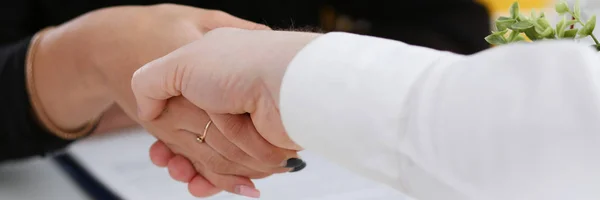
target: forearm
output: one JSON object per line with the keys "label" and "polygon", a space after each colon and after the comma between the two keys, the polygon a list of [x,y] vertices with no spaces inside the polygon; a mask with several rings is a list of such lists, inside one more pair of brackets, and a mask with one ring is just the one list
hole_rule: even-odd
{"label": "forearm", "polygon": [[[411,106],[415,102],[409,97],[415,93],[416,87],[436,65],[443,65],[461,60],[462,56],[421,47],[413,46],[395,41],[342,33],[330,33],[315,40],[301,51],[290,64],[283,80],[281,92],[281,115],[288,134],[300,145],[358,173],[406,192],[408,188],[404,188],[406,174],[401,167],[409,162],[411,158],[405,152],[400,151],[406,125],[406,120],[410,118]],[[425,172],[414,171],[418,176]]]}
{"label": "forearm", "polygon": [[28,88],[35,91],[29,91],[32,97],[32,101],[39,101],[40,106],[35,108],[35,112],[38,116],[45,115],[53,125],[64,130],[73,130],[81,127],[88,122],[97,117],[112,104],[113,100],[108,95],[108,91],[98,73],[89,63],[78,61],[82,60],[80,50],[81,46],[71,40],[72,35],[64,33],[63,27],[59,27],[48,31],[39,38],[39,45],[31,47],[29,51],[33,51],[31,65],[29,69],[32,74],[29,84],[33,86]]}
{"label": "forearm", "polygon": [[0,105],[4,105],[0,110],[0,153],[0,161],[15,159],[36,155],[41,155],[62,148],[71,141],[61,139],[48,132],[38,121],[32,110],[26,85],[25,70],[25,60],[31,36],[9,45],[0,46],[0,91],[2,91],[2,95],[0,95]]}
{"label": "forearm", "polygon": [[600,160],[593,152],[600,152],[598,98],[599,58],[588,46],[562,42],[517,45],[489,50],[473,56],[465,57],[424,50],[419,47],[405,46],[371,38],[340,36],[312,43],[298,55],[289,67],[283,82],[281,93],[281,113],[287,131],[300,145],[367,177],[386,183],[418,199],[565,199],[573,197],[583,199],[597,199],[600,194],[595,186],[600,185],[600,175],[596,170],[600,165]]}

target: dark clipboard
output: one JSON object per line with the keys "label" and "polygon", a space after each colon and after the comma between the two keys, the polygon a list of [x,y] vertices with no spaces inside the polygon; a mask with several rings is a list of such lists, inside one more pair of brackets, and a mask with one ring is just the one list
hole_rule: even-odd
{"label": "dark clipboard", "polygon": [[81,165],[70,155],[67,153],[55,155],[53,159],[60,167],[72,180],[76,182],[79,187],[89,196],[93,199],[100,200],[123,200],[121,198],[112,192],[112,191],[99,181]]}

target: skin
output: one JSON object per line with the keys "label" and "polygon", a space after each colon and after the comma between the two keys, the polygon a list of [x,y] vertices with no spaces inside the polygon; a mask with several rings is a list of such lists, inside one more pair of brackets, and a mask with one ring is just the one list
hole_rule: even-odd
{"label": "skin", "polygon": [[[151,121],[140,121],[137,117],[137,104],[130,88],[130,81],[133,74],[139,67],[176,49],[203,37],[206,32],[221,27],[236,27],[246,29],[268,29],[268,27],[234,17],[223,12],[168,4],[152,6],[126,6],[97,10],[81,16],[46,33],[41,41],[36,53],[34,67],[34,81],[43,109],[54,124],[64,129],[72,129],[80,127],[89,120],[104,113],[103,119],[97,133],[131,126],[137,122],[160,140],[171,151],[158,154],[169,158],[168,165],[190,164],[194,168],[179,169],[175,167],[169,173],[176,179],[194,183],[189,192],[197,196],[210,196],[222,190],[254,197],[258,194],[250,178],[262,178],[272,174],[290,171],[280,165],[289,158],[297,157],[296,151],[266,145],[265,141],[248,122],[237,118],[219,118],[210,129],[206,142],[199,145],[195,140],[195,134],[203,133],[205,124],[213,117],[183,98],[172,98],[161,111],[162,115]],[[185,176],[196,172],[193,178],[185,180]],[[264,146],[249,150],[243,146]]]}
{"label": "skin", "polygon": [[[207,33],[204,37],[144,66],[136,71],[132,79],[132,88],[140,109],[139,116],[142,121],[153,121],[162,118],[162,111],[173,99],[184,98],[203,110],[218,124],[224,119],[237,119],[255,127],[258,134],[272,145],[283,149],[302,150],[285,133],[279,113],[279,91],[283,77],[289,63],[298,52],[311,41],[317,38],[319,34],[296,32],[268,31],[251,31],[232,28],[220,28]],[[151,159],[156,165],[169,168],[172,177],[183,182],[187,182],[191,192],[195,195],[193,188],[200,188],[204,186],[201,178],[193,173],[194,158],[188,156],[182,157],[176,155],[169,146],[159,141],[150,148]]]}

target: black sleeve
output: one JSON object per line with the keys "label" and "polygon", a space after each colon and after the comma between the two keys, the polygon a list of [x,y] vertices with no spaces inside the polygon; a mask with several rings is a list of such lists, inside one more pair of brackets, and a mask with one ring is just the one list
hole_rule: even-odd
{"label": "black sleeve", "polygon": [[31,37],[27,37],[17,42],[10,44],[0,46],[0,162],[37,155],[42,155],[65,147],[70,141],[64,140],[57,137],[48,132],[39,124],[32,110],[30,103],[26,85],[25,70],[25,61],[28,47]]}

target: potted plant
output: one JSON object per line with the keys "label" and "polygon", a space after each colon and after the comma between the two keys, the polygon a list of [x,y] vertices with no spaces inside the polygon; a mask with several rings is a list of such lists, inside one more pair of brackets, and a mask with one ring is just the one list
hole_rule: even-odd
{"label": "potted plant", "polygon": [[[598,51],[600,51],[600,43],[593,33],[596,22],[596,15],[591,16],[587,21],[582,19],[579,1],[577,0],[571,9],[565,1],[558,2],[555,6],[556,12],[563,18],[554,26],[551,25],[542,11],[538,15],[533,10],[529,17],[520,13],[518,0],[511,5],[509,12],[511,16],[502,16],[495,20],[495,30],[488,36],[484,40],[493,45],[500,45],[525,41],[529,40],[533,42],[543,40],[568,39],[579,39],[587,37],[591,37],[595,44],[592,46]],[[567,19],[566,13],[572,15],[571,19]],[[575,28],[576,23],[581,27]]]}

